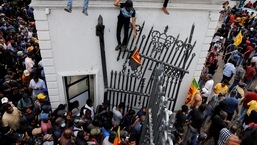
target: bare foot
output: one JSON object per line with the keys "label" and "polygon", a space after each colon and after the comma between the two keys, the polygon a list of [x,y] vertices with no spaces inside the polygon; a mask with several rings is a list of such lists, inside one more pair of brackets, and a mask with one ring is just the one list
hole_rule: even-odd
{"label": "bare foot", "polygon": [[169,15],[169,13],[166,7],[162,7],[162,11],[166,14]]}

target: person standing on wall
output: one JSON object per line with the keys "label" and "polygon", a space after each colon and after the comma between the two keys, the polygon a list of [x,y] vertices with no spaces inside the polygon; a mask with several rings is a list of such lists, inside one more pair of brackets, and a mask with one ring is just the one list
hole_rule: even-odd
{"label": "person standing on wall", "polygon": [[[120,49],[123,50],[125,50],[127,47],[128,39],[128,35],[130,20],[130,18],[132,18],[132,22],[133,36],[134,40],[136,37],[136,19],[135,17],[136,13],[133,7],[133,2],[130,0],[128,0],[124,3],[120,3],[120,0],[115,0],[114,5],[114,6],[119,7],[120,7],[120,14],[118,15],[118,19],[116,35],[118,43],[118,44],[115,49],[116,51]],[[124,27],[124,38],[122,44],[121,41],[121,32],[123,25]]]}
{"label": "person standing on wall", "polygon": [[167,9],[167,7],[169,0],[164,0],[164,1],[163,5],[162,10],[165,14],[169,15],[169,13]]}
{"label": "person standing on wall", "polygon": [[[70,13],[72,12],[72,6],[73,0],[67,0],[67,7],[63,9],[66,11]],[[87,17],[88,15],[87,10],[88,8],[89,0],[84,0],[83,6],[83,10],[82,13],[86,15]]]}

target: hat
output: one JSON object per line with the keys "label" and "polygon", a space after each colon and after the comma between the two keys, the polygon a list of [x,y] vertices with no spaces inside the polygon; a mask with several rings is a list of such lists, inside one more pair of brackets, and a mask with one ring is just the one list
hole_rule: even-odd
{"label": "hat", "polygon": [[52,136],[51,134],[45,134],[43,138],[43,140],[47,141],[51,140]]}
{"label": "hat", "polygon": [[24,55],[23,52],[24,51],[18,51],[17,54],[17,56],[22,57]]}
{"label": "hat", "polygon": [[33,136],[38,135],[42,133],[41,127],[37,128],[34,128],[32,131],[32,135],[35,135]]}
{"label": "hat", "polygon": [[51,110],[51,106],[49,105],[45,105],[41,106],[41,109],[44,111],[50,111]]}
{"label": "hat", "polygon": [[42,100],[46,98],[47,97],[43,94],[41,93],[37,95],[37,99]]}
{"label": "hat", "polygon": [[239,82],[238,86],[241,87],[245,87],[247,85],[245,83],[241,82]]}
{"label": "hat", "polygon": [[46,113],[41,113],[40,115],[40,119],[43,120],[44,120],[48,119],[49,115]]}
{"label": "hat", "polygon": [[223,40],[225,38],[221,36],[220,39],[221,40]]}
{"label": "hat", "polygon": [[21,141],[23,139],[24,135],[25,134],[14,133],[13,135],[13,139],[16,140]]}
{"label": "hat", "polygon": [[255,29],[251,27],[250,30],[251,31],[253,31]]}
{"label": "hat", "polygon": [[91,128],[90,134],[91,136],[95,136],[99,134],[100,134],[101,131],[100,128],[96,127],[92,129]]}
{"label": "hat", "polygon": [[133,2],[131,0],[127,0],[125,3],[125,6],[128,11],[134,10],[133,9]]}
{"label": "hat", "polygon": [[8,102],[8,98],[7,97],[3,97],[1,100],[2,105],[3,104]]}
{"label": "hat", "polygon": [[205,94],[209,91],[205,88],[202,88],[201,92],[203,93],[201,94]]}
{"label": "hat", "polygon": [[211,74],[207,74],[207,78],[208,78],[212,79],[213,77],[213,75]]}
{"label": "hat", "polygon": [[57,115],[63,117],[61,116],[66,116],[67,115],[66,110],[59,110],[57,113]]}
{"label": "hat", "polygon": [[0,17],[5,17],[5,15],[6,14],[2,13],[1,12]]}
{"label": "hat", "polygon": [[207,138],[207,134],[205,132],[201,132],[199,135],[198,140],[205,140]]}
{"label": "hat", "polygon": [[22,96],[22,98],[28,98],[30,96],[26,93],[25,92]]}
{"label": "hat", "polygon": [[27,70],[24,70],[23,73],[27,78],[30,74],[31,73]]}

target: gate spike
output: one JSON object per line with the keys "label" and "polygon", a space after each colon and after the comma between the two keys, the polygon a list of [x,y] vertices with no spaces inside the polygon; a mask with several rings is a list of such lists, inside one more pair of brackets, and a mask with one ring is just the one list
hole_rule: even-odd
{"label": "gate spike", "polygon": [[166,34],[168,30],[168,25],[167,25],[164,30],[165,35]]}

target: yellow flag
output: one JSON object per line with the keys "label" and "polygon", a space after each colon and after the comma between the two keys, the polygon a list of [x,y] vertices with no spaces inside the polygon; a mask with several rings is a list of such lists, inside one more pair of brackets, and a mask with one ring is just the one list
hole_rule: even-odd
{"label": "yellow flag", "polygon": [[237,46],[241,44],[243,36],[241,30],[240,31],[234,40],[234,45]]}

